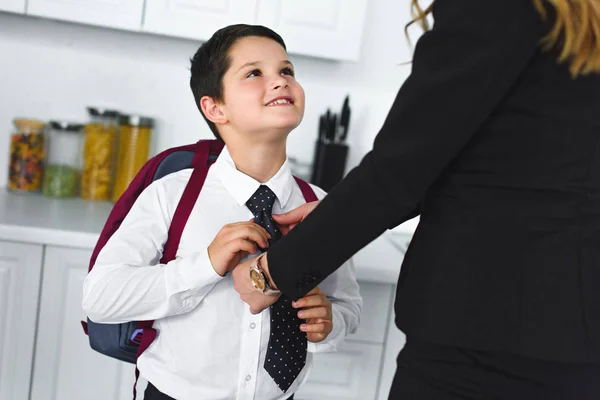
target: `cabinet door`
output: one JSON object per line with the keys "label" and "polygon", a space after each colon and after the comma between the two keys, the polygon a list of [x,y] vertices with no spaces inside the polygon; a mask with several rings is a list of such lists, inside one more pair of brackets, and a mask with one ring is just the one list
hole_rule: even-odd
{"label": "cabinet door", "polygon": [[294,396],[296,400],[311,400],[315,399],[330,400],[375,400],[380,367],[380,361],[382,349],[381,345],[369,344],[347,341],[335,352],[314,354],[314,366],[307,381],[300,391]]}
{"label": "cabinet door", "polygon": [[84,250],[47,246],[45,257],[33,378],[31,400],[52,400],[75,399],[97,400],[114,399],[131,399],[134,376],[134,366],[102,355],[92,350],[80,324],[86,317],[81,305],[82,301],[82,287],[87,271],[91,250]]}
{"label": "cabinet door", "polygon": [[380,383],[378,400],[387,400],[391,386],[396,370],[396,360],[399,352],[404,346],[406,342],[406,336],[395,326],[395,314],[392,310],[390,317],[386,343],[384,347],[382,363],[382,369]]}
{"label": "cabinet door", "polygon": [[334,59],[355,61],[359,58],[367,4],[367,0],[344,1],[340,0],[307,0],[297,1],[275,0],[260,0],[257,23],[269,27],[281,35],[286,43],[289,53]]}
{"label": "cabinet door", "polygon": [[29,393],[35,336],[39,287],[40,281],[43,249],[41,245],[36,245],[7,242],[0,242],[0,399],[7,400],[20,400],[29,398]]}
{"label": "cabinet door", "polygon": [[349,340],[369,343],[384,344],[390,312],[393,313],[393,296],[395,287],[390,284],[384,284],[372,282],[359,281],[360,291],[363,301],[359,326],[357,332],[349,336]]}
{"label": "cabinet door", "polygon": [[87,0],[83,1],[79,0],[28,0],[27,7],[27,14],[81,23],[130,30],[139,30],[141,25],[144,5],[144,0]]}
{"label": "cabinet door", "polygon": [[19,13],[23,13],[25,12],[26,4],[26,0],[2,0],[0,3],[0,11],[5,11]]}
{"label": "cabinet door", "polygon": [[242,23],[254,24],[255,20],[257,0],[231,0],[227,1],[201,0],[147,0],[142,30],[147,32],[194,39],[203,41],[209,39],[215,31],[227,25]]}

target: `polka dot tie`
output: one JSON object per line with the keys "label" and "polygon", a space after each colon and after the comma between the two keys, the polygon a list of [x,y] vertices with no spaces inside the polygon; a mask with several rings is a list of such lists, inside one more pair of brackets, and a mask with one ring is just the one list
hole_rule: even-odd
{"label": "polka dot tie", "polygon": [[[302,370],[306,361],[307,341],[306,334],[300,330],[300,326],[304,321],[297,317],[297,310],[292,307],[290,299],[282,295],[271,307],[270,311],[271,317],[269,342],[264,367],[282,391],[286,392]],[[254,215],[254,222],[264,227],[271,234],[270,245],[282,236],[272,218],[272,208],[276,198],[275,194],[266,185],[261,185],[255,193],[246,204]]]}

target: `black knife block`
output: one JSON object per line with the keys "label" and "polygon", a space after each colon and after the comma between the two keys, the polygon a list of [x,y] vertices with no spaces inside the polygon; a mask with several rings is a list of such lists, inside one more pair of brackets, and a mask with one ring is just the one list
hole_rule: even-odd
{"label": "black knife block", "polygon": [[318,140],[315,146],[315,153],[313,162],[313,166],[311,178],[311,182],[328,192],[344,177],[349,147],[345,144],[329,142]]}

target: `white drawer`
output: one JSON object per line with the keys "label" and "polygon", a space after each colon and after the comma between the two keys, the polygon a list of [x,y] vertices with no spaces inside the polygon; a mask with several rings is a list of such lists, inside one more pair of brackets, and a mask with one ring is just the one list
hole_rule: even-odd
{"label": "white drawer", "polygon": [[378,378],[380,373],[380,361],[382,354],[383,346],[379,345],[353,342],[345,342],[336,352],[328,353],[315,353],[313,368],[306,383],[298,393],[293,397],[297,400],[374,400],[376,395]]}
{"label": "white drawer", "polygon": [[387,324],[389,320],[390,313],[393,312],[393,297],[395,294],[393,285],[360,281],[360,292],[363,299],[363,304],[359,329],[355,334],[349,336],[346,340],[353,340],[380,344],[384,342],[385,335],[387,331]]}

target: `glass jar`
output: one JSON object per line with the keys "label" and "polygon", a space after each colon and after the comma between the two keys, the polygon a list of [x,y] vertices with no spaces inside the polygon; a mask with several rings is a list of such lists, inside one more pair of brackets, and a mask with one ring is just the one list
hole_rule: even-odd
{"label": "glass jar", "polygon": [[64,121],[51,121],[48,126],[47,145],[47,160],[44,174],[43,193],[45,196],[67,198],[76,196],[79,188],[81,165],[82,135],[83,125]]}
{"label": "glass jar", "polygon": [[9,190],[19,192],[37,192],[41,187],[43,171],[44,153],[44,122],[26,119],[15,119],[13,123],[16,129],[15,133],[11,134],[11,139],[9,161],[9,173],[8,186]]}
{"label": "glass jar", "polygon": [[119,130],[117,166],[115,184],[113,192],[112,200],[116,202],[148,159],[150,147],[151,135],[154,124],[153,119],[136,115],[121,115],[119,118]]}
{"label": "glass jar", "polygon": [[88,200],[92,200],[105,201],[110,199],[114,175],[115,149],[119,111],[109,110],[100,108],[88,107],[87,109],[90,116],[90,122],[85,125],[85,139],[83,157],[83,168],[81,182],[81,198]]}

